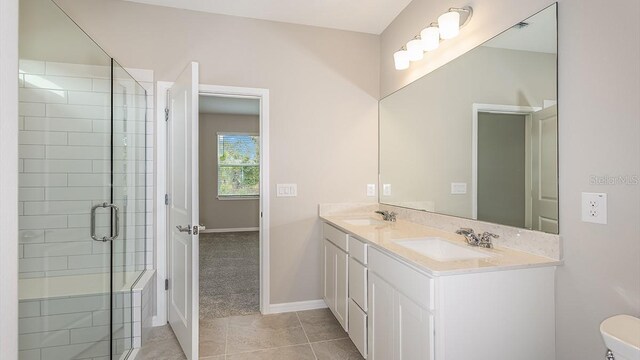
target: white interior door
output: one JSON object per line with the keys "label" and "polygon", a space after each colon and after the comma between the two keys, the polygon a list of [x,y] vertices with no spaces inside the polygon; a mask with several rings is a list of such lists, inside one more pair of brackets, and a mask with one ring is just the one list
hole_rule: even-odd
{"label": "white interior door", "polygon": [[169,322],[188,360],[198,359],[198,347],[199,289],[198,284],[199,234],[198,191],[198,63],[192,62],[180,75],[169,91],[168,100],[169,111],[168,130],[168,187],[169,191],[168,232],[168,259],[169,265],[168,316]]}
{"label": "white interior door", "polygon": [[554,105],[536,112],[532,116],[531,142],[532,190],[532,229],[553,233],[558,233],[558,195],[557,150],[557,106]]}

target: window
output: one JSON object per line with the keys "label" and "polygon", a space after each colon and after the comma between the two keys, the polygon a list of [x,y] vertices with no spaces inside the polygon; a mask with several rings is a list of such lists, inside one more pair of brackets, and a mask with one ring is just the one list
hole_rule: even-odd
{"label": "window", "polygon": [[259,185],[260,175],[259,156],[259,136],[255,134],[231,133],[218,133],[217,137],[218,145],[218,198],[231,198],[256,197],[260,195]]}

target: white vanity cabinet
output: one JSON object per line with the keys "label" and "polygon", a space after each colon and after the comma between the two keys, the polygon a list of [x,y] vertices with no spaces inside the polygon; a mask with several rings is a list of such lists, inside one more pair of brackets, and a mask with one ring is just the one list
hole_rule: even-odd
{"label": "white vanity cabinet", "polygon": [[367,255],[368,245],[353,236],[349,236],[349,266],[348,270],[349,276],[349,309],[348,313],[349,321],[349,336],[359,351],[366,360],[367,357],[367,343],[368,336],[367,332],[368,320],[368,282]]}
{"label": "white vanity cabinet", "polygon": [[[480,260],[471,268],[456,269],[456,263],[442,263],[439,271],[416,265],[373,241],[360,241],[367,234],[349,234],[325,223],[323,227],[324,265],[324,297],[327,304],[363,356],[369,360],[484,360],[504,359],[535,360],[555,358],[555,266],[527,266],[504,268]],[[496,251],[497,256],[512,256],[503,251]]]}
{"label": "white vanity cabinet", "polygon": [[324,283],[323,292],[324,299],[327,305],[344,329],[348,331],[348,310],[349,306],[348,291],[348,235],[332,226],[324,223],[323,228]]}
{"label": "white vanity cabinet", "polygon": [[368,360],[471,360],[517,359],[522,360],[553,359],[555,350],[554,267],[541,267],[485,272],[468,273],[433,277],[425,274],[407,263],[372,246],[369,250],[368,311],[369,320],[368,333]]}
{"label": "white vanity cabinet", "polygon": [[368,360],[400,359],[407,360],[417,359],[430,360],[434,358],[433,344],[434,332],[434,323],[431,311],[433,287],[433,280],[396,260],[372,248],[369,253],[368,308],[369,323],[368,332]]}

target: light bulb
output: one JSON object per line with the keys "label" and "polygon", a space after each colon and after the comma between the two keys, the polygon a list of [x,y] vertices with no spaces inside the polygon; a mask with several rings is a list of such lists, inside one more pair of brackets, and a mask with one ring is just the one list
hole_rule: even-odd
{"label": "light bulb", "polygon": [[445,40],[453,38],[459,34],[460,16],[458,12],[454,11],[450,11],[441,15],[438,19],[438,24],[440,32],[440,37]]}
{"label": "light bulb", "polygon": [[422,59],[424,55],[424,49],[423,51],[422,41],[419,39],[414,39],[410,41],[409,41],[406,46],[408,58],[411,61],[417,61]]}
{"label": "light bulb", "polygon": [[440,33],[438,27],[433,26],[429,26],[421,31],[422,46],[425,51],[432,51],[438,48],[440,39]]}
{"label": "light bulb", "polygon": [[404,70],[409,68],[410,62],[407,51],[405,50],[400,50],[394,53],[394,61],[396,70]]}

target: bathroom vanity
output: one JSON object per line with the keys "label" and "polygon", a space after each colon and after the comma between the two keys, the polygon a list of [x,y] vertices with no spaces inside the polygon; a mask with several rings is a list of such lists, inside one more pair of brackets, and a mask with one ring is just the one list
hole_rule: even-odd
{"label": "bathroom vanity", "polygon": [[373,217],[345,215],[323,215],[324,279],[324,295],[326,303],[365,358],[382,360],[395,359],[461,360],[518,359],[553,359],[555,350],[554,273],[557,260],[502,247],[483,249],[468,246],[462,236],[406,221],[386,222]]}

